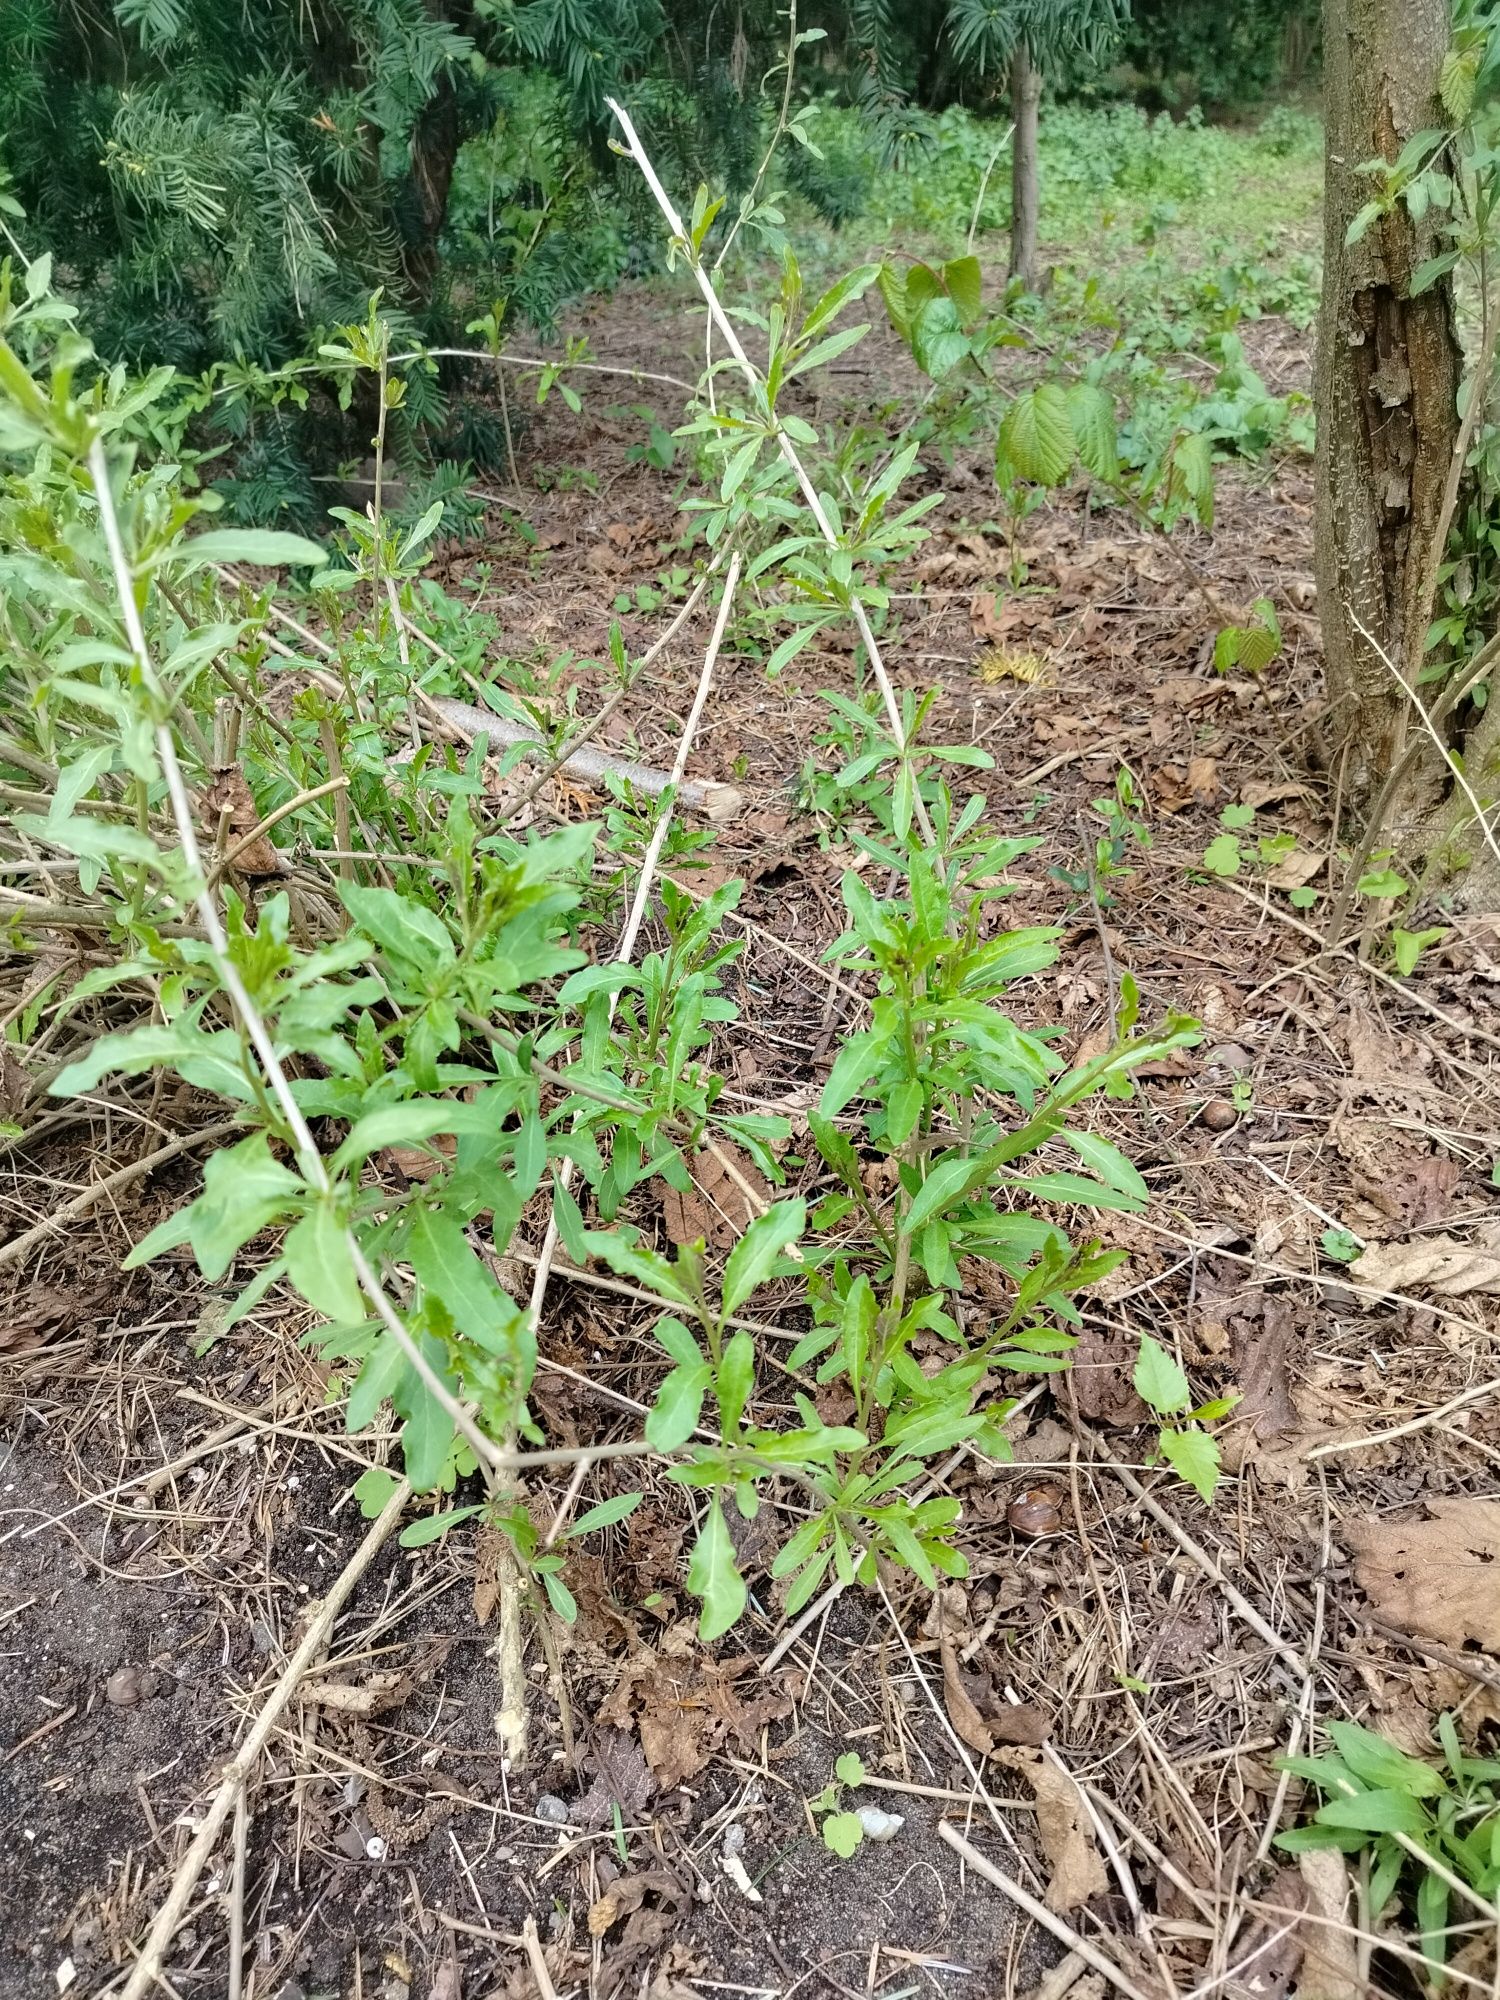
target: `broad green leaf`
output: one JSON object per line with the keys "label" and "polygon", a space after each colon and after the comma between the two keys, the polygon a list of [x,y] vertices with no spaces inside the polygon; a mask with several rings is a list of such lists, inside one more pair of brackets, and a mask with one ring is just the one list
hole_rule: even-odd
{"label": "broad green leaf", "polygon": [[355,925],[378,946],[394,956],[427,971],[451,964],[455,958],[455,948],[447,929],[432,911],[414,899],[386,889],[341,882],[337,887],[341,899]]}
{"label": "broad green leaf", "polygon": [[1076,1151],[1089,1169],[1112,1188],[1145,1202],[1149,1197],[1149,1188],[1137,1169],[1116,1146],[1096,1134],[1064,1127],[1058,1136]]}
{"label": "broad green leaf", "polygon": [[1039,485],[1054,486],[1064,482],[1072,468],[1076,454],[1067,393],[1056,384],[1044,383],[1016,398],[999,426],[999,447],[1019,477]]}
{"label": "broad green leaf", "polygon": [[1441,1773],[1435,1767],[1407,1754],[1379,1734],[1354,1723],[1332,1718],[1325,1726],[1344,1763],[1357,1778],[1376,1789],[1404,1792],[1417,1797],[1437,1796],[1447,1788]]}
{"label": "broad green leaf", "polygon": [[254,1095],[245,1076],[238,1037],[228,1028],[206,1035],[184,1020],[171,1024],[146,1024],[128,1031],[100,1036],[79,1059],[66,1067],[48,1086],[49,1094],[68,1098],[94,1089],[106,1074],[135,1075],[158,1066],[171,1067],[195,1086],[240,1102],[252,1102]]}
{"label": "broad green leaf", "polygon": [[1220,1450],[1216,1439],[1206,1431],[1193,1427],[1179,1429],[1168,1427],[1161,1431],[1159,1441],[1161,1453],[1183,1480],[1194,1488],[1206,1503],[1211,1503],[1221,1476]]}
{"label": "broad green leaf", "polygon": [[733,1547],[720,1504],[716,1498],[710,1502],[707,1517],[695,1543],[689,1563],[686,1580],[688,1589],[704,1601],[698,1635],[705,1643],[724,1635],[742,1616],[747,1597],[746,1587],[736,1565]]}
{"label": "broad green leaf", "polygon": [[858,1753],[848,1752],[841,1755],[835,1762],[835,1776],[842,1785],[856,1787],[864,1782],[865,1772],[862,1760]]}
{"label": "broad green leaf", "polygon": [[414,1216],[404,1249],[423,1288],[442,1300],[459,1331],[492,1353],[504,1355],[515,1350],[522,1316],[481,1260],[458,1223],[449,1213],[423,1206]]}
{"label": "broad green leaf", "polygon": [[971,254],[950,260],[943,265],[941,275],[949,296],[956,307],[961,320],[966,325],[972,324],[979,317],[982,310],[982,271],[979,259]]}
{"label": "broad green leaf", "polygon": [[415,1146],[441,1133],[492,1135],[498,1130],[498,1115],[480,1103],[469,1104],[444,1099],[385,1106],[358,1119],[329,1162],[334,1173],[341,1173],[387,1146]]}
{"label": "broad green leaf", "polygon": [[1401,1832],[1411,1835],[1422,1835],[1428,1831],[1431,1823],[1426,1809],[1414,1798],[1405,1792],[1371,1791],[1352,1797],[1344,1797],[1328,1801],[1316,1814],[1316,1821],[1322,1826],[1378,1832]]}
{"label": "broad green leaf", "polygon": [[722,1291],[723,1311],[726,1316],[735,1313],[761,1283],[770,1277],[777,1262],[789,1246],[798,1242],[806,1226],[806,1202],[798,1198],[776,1204],[752,1223],[731,1254],[725,1268]]}
{"label": "broad green leaf", "polygon": [[1191,1401],[1190,1384],[1178,1361],[1151,1335],[1143,1334],[1132,1378],[1136,1391],[1151,1408],[1160,1414],[1169,1415],[1188,1408]]}
{"label": "broad green leaf", "polygon": [[1067,409],[1078,458],[1085,469],[1107,484],[1118,482],[1120,472],[1117,453],[1117,428],[1113,399],[1101,388],[1091,383],[1077,383],[1067,391]]}
{"label": "broad green leaf", "polygon": [[712,1371],[707,1361],[677,1366],[663,1380],[644,1426],[646,1441],[656,1450],[667,1452],[675,1450],[687,1442],[697,1425],[704,1395],[712,1379]]}
{"label": "broad green leaf", "polygon": [[350,1389],[346,1410],[346,1424],[350,1433],[358,1433],[374,1421],[382,1403],[394,1396],[404,1382],[410,1363],[399,1343],[388,1329],[382,1329],[367,1355],[358,1377]]}
{"label": "broad green leaf", "polygon": [[962,325],[959,309],[951,298],[940,295],[922,306],[912,319],[910,343],[917,366],[934,381],[939,381],[972,353],[972,344]]}
{"label": "broad green leaf", "polygon": [[834,1853],[844,1859],[850,1858],[861,1844],[864,1837],[863,1824],[854,1812],[841,1812],[827,1815],[822,1822],[822,1834],[825,1845]]}
{"label": "broad green leaf", "polygon": [[[416,1491],[425,1493],[438,1485],[450,1470],[455,1432],[453,1420],[413,1367],[398,1388],[394,1401],[405,1420],[400,1437],[406,1473]],[[418,1343],[430,1367],[440,1380],[446,1377],[443,1353],[437,1342],[429,1336],[418,1336]],[[450,1379],[446,1382],[450,1390],[455,1386]]]}
{"label": "broad green leaf", "polygon": [[630,1278],[660,1296],[680,1305],[691,1305],[691,1299],[668,1260],[632,1241],[619,1231],[588,1230],[584,1233],[583,1244],[587,1255],[601,1260],[620,1276]]}
{"label": "broad green leaf", "polygon": [[940,1214],[967,1191],[976,1178],[983,1178],[986,1170],[986,1160],[964,1155],[943,1160],[933,1166],[901,1220],[902,1233],[914,1234],[931,1218]]}
{"label": "broad green leaf", "polygon": [[290,1279],[306,1301],[333,1323],[360,1323],[366,1318],[368,1310],[355,1273],[344,1226],[327,1202],[320,1202],[290,1230],[283,1245]]}
{"label": "broad green leaf", "polygon": [[374,1519],[379,1515],[394,1496],[401,1483],[395,1474],[383,1467],[370,1466],[355,1483],[352,1490],[364,1519]]}
{"label": "broad green leaf", "polygon": [[576,1623],[578,1613],[577,1601],[559,1576],[549,1569],[541,1572],[544,1589],[553,1608],[567,1625]]}
{"label": "broad green leaf", "polygon": [[215,1281],[223,1277],[241,1247],[265,1227],[282,1218],[292,1204],[309,1192],[302,1178],[272,1158],[266,1134],[256,1132],[234,1146],[217,1150],[205,1164],[203,1193],[189,1211],[189,1237],[203,1275]]}

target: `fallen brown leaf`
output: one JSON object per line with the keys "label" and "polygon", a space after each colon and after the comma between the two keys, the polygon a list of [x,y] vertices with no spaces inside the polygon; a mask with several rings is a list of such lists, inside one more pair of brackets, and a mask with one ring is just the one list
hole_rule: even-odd
{"label": "fallen brown leaf", "polygon": [[1305,1893],[1309,1921],[1301,1925],[1304,1956],[1302,1974],[1295,1989],[1296,2000],[1363,2000],[1367,1989],[1359,1969],[1358,1936],[1348,1917],[1350,1881],[1348,1865],[1342,1853],[1327,1849],[1305,1852],[1297,1858]]}
{"label": "fallen brown leaf", "polygon": [[744,1752],[752,1749],[763,1726],[790,1713],[792,1701],[775,1689],[747,1698],[737,1683],[750,1679],[751,1661],[747,1658],[718,1662],[706,1660],[696,1651],[681,1655],[641,1646],[623,1668],[620,1682],[599,1708],[597,1719],[625,1730],[634,1722],[655,1783],[664,1793],[696,1776],[730,1735]]}
{"label": "fallen brown leaf", "polygon": [[995,1736],[968,1691],[952,1639],[944,1628],[939,1639],[943,1675],[945,1703],[953,1728],[962,1741],[982,1755],[989,1755],[995,1746]]}
{"label": "fallen brown leaf", "polygon": [[1324,868],[1326,856],[1296,847],[1274,864],[1268,872],[1266,879],[1271,888],[1287,891],[1303,887],[1314,879]]}
{"label": "fallen brown leaf", "polygon": [[1475,1646],[1500,1654],[1500,1500],[1469,1497],[1427,1500],[1429,1519],[1400,1522],[1383,1519],[1345,1522],[1341,1535],[1353,1558],[1355,1579],[1379,1618],[1401,1630],[1459,1648]]}
{"label": "fallen brown leaf", "polygon": [[1187,786],[1194,798],[1201,804],[1212,804],[1218,795],[1219,788],[1217,759],[1209,756],[1195,756],[1188,760],[1186,775]]}
{"label": "fallen brown leaf", "polygon": [[1307,1907],[1307,1888],[1297,1870],[1289,1865],[1280,1869],[1265,1892],[1265,1900],[1272,1906],[1263,1912],[1252,1908],[1251,1920],[1235,1938],[1234,1960],[1244,1971],[1228,1980],[1223,1989],[1225,2000],[1283,2000],[1304,1961],[1302,1927],[1286,1913]]}
{"label": "fallen brown leaf", "polygon": [[595,1829],[612,1823],[615,1806],[619,1808],[626,1824],[633,1824],[658,1786],[634,1737],[620,1728],[604,1730],[588,1762],[595,1773],[591,1787],[573,1809],[576,1823]]}
{"label": "fallen brown leaf", "polygon": [[1018,1748],[1002,1748],[994,1752],[998,1761],[1024,1778],[1036,1798],[1038,1837],[1051,1871],[1044,1901],[1056,1913],[1073,1909],[1108,1889],[1108,1880],[1081,1791],[1066,1771],[1040,1753]]}
{"label": "fallen brown leaf", "polygon": [[1358,1284],[1383,1292],[1403,1292],[1420,1288],[1442,1298],[1500,1291],[1500,1231],[1492,1224],[1466,1244],[1447,1234],[1401,1243],[1369,1246],[1349,1268]]}
{"label": "fallen brown leaf", "polygon": [[[663,1212],[669,1239],[679,1245],[703,1238],[714,1248],[728,1249],[739,1240],[757,1213],[745,1191],[714,1152],[705,1151],[692,1157],[689,1163],[693,1186],[686,1194],[669,1187],[664,1195]],[[718,1147],[762,1202],[769,1206],[773,1198],[769,1186],[749,1156],[732,1142],[719,1140]]]}

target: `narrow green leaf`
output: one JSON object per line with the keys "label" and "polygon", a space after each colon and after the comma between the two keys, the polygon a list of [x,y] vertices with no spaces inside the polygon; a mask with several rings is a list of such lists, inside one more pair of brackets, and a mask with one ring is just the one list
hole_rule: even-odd
{"label": "narrow green leaf", "polygon": [[733,1314],[772,1273],[776,1264],[788,1247],[799,1240],[806,1226],[806,1202],[798,1198],[776,1204],[753,1222],[729,1257],[724,1273],[722,1294],[724,1315]]}
{"label": "narrow green leaf", "polygon": [[746,1587],[736,1565],[733,1547],[718,1499],[710,1501],[707,1517],[693,1548],[686,1577],[688,1589],[703,1600],[699,1637],[706,1643],[721,1636],[735,1624],[743,1612],[747,1598]]}

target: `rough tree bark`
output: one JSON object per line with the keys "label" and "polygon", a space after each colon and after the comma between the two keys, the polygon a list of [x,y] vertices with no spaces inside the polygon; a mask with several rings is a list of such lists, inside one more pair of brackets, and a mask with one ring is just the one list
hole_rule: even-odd
{"label": "rough tree bark", "polygon": [[[1451,284],[1445,279],[1413,299],[1410,275],[1438,247],[1427,225],[1414,225],[1403,203],[1350,246],[1345,240],[1350,222],[1374,191],[1359,165],[1379,155],[1393,161],[1413,132],[1447,123],[1437,96],[1438,72],[1449,41],[1449,0],[1324,0],[1325,262],[1315,385],[1317,420],[1317,569],[1333,743],[1345,757],[1346,797],[1366,807],[1420,724],[1396,675],[1411,683],[1421,663],[1443,496],[1459,428],[1457,400],[1463,362],[1454,330]],[[1407,838],[1439,808],[1448,782],[1443,762],[1435,751],[1416,759],[1388,822],[1390,833]]]}
{"label": "rough tree bark", "polygon": [[1012,215],[1009,263],[1009,278],[1021,280],[1028,290],[1035,290],[1037,279],[1038,197],[1038,127],[1042,80],[1023,37],[1016,45],[1011,64],[1012,160]]}

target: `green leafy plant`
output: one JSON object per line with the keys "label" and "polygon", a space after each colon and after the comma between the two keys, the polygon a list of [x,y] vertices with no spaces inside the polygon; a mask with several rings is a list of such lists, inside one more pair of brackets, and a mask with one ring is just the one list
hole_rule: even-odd
{"label": "green leafy plant", "polygon": [[1221,1453],[1216,1439],[1205,1426],[1230,1413],[1238,1396],[1219,1398],[1193,1408],[1191,1387],[1179,1361],[1149,1334],[1143,1334],[1132,1378],[1136,1391],[1150,1408],[1165,1420],[1158,1435],[1157,1452],[1188,1485],[1192,1486],[1206,1503],[1211,1503],[1221,1476]]}
{"label": "green leafy plant", "polygon": [[1349,1721],[1331,1720],[1325,1726],[1334,1750],[1322,1756],[1284,1759],[1281,1767],[1307,1780],[1324,1798],[1307,1823],[1276,1836],[1278,1846],[1291,1853],[1329,1849],[1370,1857],[1368,1904],[1373,1923],[1414,1922],[1429,1991],[1444,1989],[1452,1920],[1467,1921],[1476,1908],[1491,1919],[1500,1883],[1500,1761],[1465,1754],[1454,1717],[1444,1712],[1436,1723],[1443,1764],[1410,1756],[1380,1734]]}
{"label": "green leafy plant", "polygon": [[[721,1264],[694,1242],[662,1255],[633,1218],[651,1187],[688,1189],[694,1157],[732,1141],[779,1187],[789,1122],[736,1109],[714,1064],[715,1041],[738,1017],[723,981],[741,946],[719,935],[740,886],[696,900],[654,872],[695,858],[706,838],[622,782],[602,821],[518,834],[487,802],[484,744],[391,756],[425,703],[475,683],[495,714],[531,717],[537,681],[488,663],[483,632],[424,574],[437,519],[396,524],[383,503],[389,423],[428,377],[420,356],[402,358],[380,301],[321,345],[320,361],[355,404],[373,405],[374,493],[367,512],[345,511],[342,563],[294,535],[205,527],[217,497],[183,488],[166,369],[141,380],[98,365],[40,279],[0,271],[0,445],[7,457],[0,591],[18,666],[6,703],[27,837],[72,863],[105,959],[66,996],[79,1043],[48,1084],[61,1097],[159,1071],[233,1105],[245,1133],[209,1158],[200,1193],[135,1247],[132,1264],[185,1244],[216,1284],[267,1234],[270,1251],[227,1309],[231,1326],[282,1282],[312,1307],[354,1431],[395,1409],[406,1482],[455,1503],[409,1529],[414,1543],[483,1517],[499,1530],[522,1584],[567,1616],[562,1546],[542,1542],[515,1486],[544,1435],[531,1405],[540,1327],[495,1272],[528,1203],[540,1194],[575,1265],[602,1264],[645,1296],[664,1368],[629,1454],[659,1460],[697,1518],[685,1576],[708,1640],[730,1630],[747,1602],[726,1512],[755,1516],[770,1485],[793,1486],[805,1511],[772,1560],[794,1611],[827,1579],[870,1582],[888,1560],[928,1585],[964,1571],[953,1499],[915,1497],[924,1467],[959,1444],[1004,1456],[1005,1379],[1065,1367],[1078,1292],[1119,1261],[1059,1226],[1058,1209],[1140,1209],[1148,1188],[1119,1148],[1073,1121],[1094,1095],[1129,1096],[1132,1071],[1195,1038],[1181,1016],[1138,1032],[1139,994],[1127,978],[1111,1047],[1073,1069],[1005,1010],[1007,989],[1053,962],[1056,930],[997,925],[1010,867],[1035,844],[986,830],[983,797],[955,797],[949,775],[983,753],[920,743],[928,701],[892,689],[876,636],[891,607],[883,577],[940,496],[903,499],[920,447],[906,444],[834,499],[799,458],[818,437],[780,402],[789,383],[847,349],[865,329],[835,324],[878,275],[864,265],[806,304],[795,258],[786,254],[760,369],[739,351],[737,384],[713,369],[687,422],[712,484],[691,502],[731,594],[742,562],[768,622],[793,627],[766,662],[772,672],[835,620],[851,619],[881,706],[833,703],[857,736],[854,783],[878,782],[853,842],[888,886],[880,895],[851,867],[840,885],[848,925],[827,956],[867,1009],[839,1047],[810,1128],[807,1191],[764,1202]],[[300,864],[269,892],[241,869],[246,839],[212,797],[215,732],[232,727],[257,830],[277,826]],[[833,1422],[798,1385],[789,1422],[771,1421],[750,1310],[796,1310],[811,1327],[787,1357],[846,1408]],[[729,336],[702,255],[719,208],[704,192],[673,236]],[[299,618],[232,569],[290,564],[315,574]],[[628,883],[639,917],[654,890],[661,943],[620,953],[615,916]],[[981,1320],[955,1309],[969,1258],[994,1266],[1002,1300]],[[429,1170],[399,1188],[369,1168],[394,1148],[416,1150]],[[574,1537],[621,1518],[626,1502],[606,1501],[574,1523]],[[616,632],[609,666],[622,686],[633,671]]]}
{"label": "green leafy plant", "polygon": [[815,1798],[807,1801],[809,1811],[820,1819],[823,1842],[829,1850],[843,1859],[849,1859],[864,1841],[864,1828],[858,1815],[842,1805],[843,1792],[863,1784],[865,1776],[863,1763],[857,1753],[845,1752],[835,1762],[835,1779]]}

